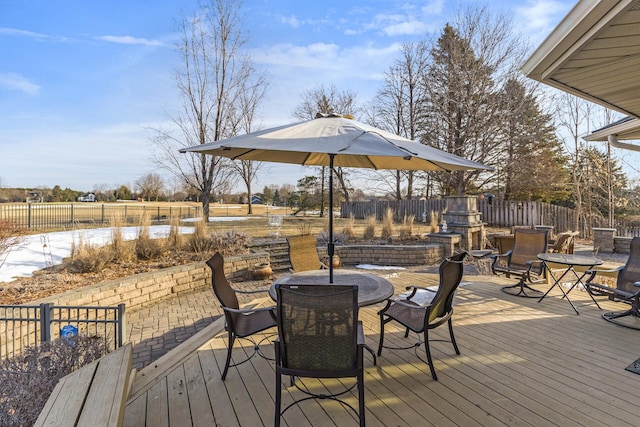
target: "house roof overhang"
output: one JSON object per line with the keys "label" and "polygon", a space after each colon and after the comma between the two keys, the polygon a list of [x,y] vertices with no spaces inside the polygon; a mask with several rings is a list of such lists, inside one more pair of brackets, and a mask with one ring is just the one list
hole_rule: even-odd
{"label": "house roof overhang", "polygon": [[526,76],[556,88],[628,115],[640,118],[640,79],[638,75],[640,71],[640,0],[620,0],[614,1],[580,0],[569,13],[523,65],[522,70]]}

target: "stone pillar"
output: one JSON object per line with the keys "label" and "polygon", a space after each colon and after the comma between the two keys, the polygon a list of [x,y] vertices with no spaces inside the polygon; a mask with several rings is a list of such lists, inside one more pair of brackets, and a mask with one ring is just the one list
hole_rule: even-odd
{"label": "stone pillar", "polygon": [[438,243],[444,245],[444,258],[452,256],[455,252],[455,247],[461,243],[462,237],[460,234],[454,233],[429,233],[427,235],[429,243]]}
{"label": "stone pillar", "polygon": [[617,229],[607,228],[593,228],[594,238],[594,250],[604,253],[613,253],[615,248],[614,247],[614,237]]}

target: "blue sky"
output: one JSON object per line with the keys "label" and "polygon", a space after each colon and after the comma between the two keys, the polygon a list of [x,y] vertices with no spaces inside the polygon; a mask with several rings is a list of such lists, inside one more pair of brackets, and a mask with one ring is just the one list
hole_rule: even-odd
{"label": "blue sky", "polygon": [[[180,104],[173,73],[181,65],[175,50],[177,21],[194,10],[197,2],[182,0],[0,0],[0,187],[60,186],[88,192],[97,185],[112,188],[122,185],[132,186],[138,177],[155,170],[150,159],[152,149],[150,127],[161,127]],[[385,0],[331,1],[245,0],[246,26],[250,38],[246,47],[258,68],[268,73],[271,86],[259,117],[262,128],[293,122],[292,113],[304,91],[323,85],[356,92],[360,103],[367,102],[381,85],[382,75],[395,60],[402,42],[419,40],[436,35],[458,10],[476,2],[470,0],[446,1]],[[535,49],[575,4],[575,0],[487,1],[492,11],[512,14],[514,25]],[[259,178],[256,189],[268,184],[295,183],[306,171],[296,166],[271,165]]]}

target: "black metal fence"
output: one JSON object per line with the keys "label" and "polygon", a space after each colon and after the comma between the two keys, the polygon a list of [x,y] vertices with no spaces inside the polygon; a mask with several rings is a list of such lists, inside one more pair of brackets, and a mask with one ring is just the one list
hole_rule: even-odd
{"label": "black metal fence", "polygon": [[198,218],[202,216],[202,207],[196,206],[145,205],[84,203],[80,204],[68,203],[21,203],[17,204],[0,204],[0,220],[7,220],[19,227],[34,230],[71,229],[86,226],[102,225],[109,224],[114,217],[126,224],[139,224],[142,217],[147,216],[153,221],[167,220],[173,217],[184,218]]}
{"label": "black metal fence", "polygon": [[118,348],[126,341],[126,328],[125,303],[117,306],[55,306],[50,303],[43,303],[39,305],[0,305],[0,359],[19,355],[24,348],[69,335],[98,336],[104,338],[108,351]]}

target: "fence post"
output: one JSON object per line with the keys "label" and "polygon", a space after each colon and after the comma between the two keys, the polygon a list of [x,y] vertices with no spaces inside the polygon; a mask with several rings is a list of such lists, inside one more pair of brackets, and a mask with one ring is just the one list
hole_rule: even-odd
{"label": "fence post", "polygon": [[126,319],[125,306],[124,302],[117,305],[118,315],[117,346],[119,349],[127,339]]}
{"label": "fence post", "polygon": [[28,211],[27,228],[30,229],[31,229],[31,203],[28,203]]}
{"label": "fence post", "polygon": [[39,308],[40,312],[40,338],[41,342],[47,342],[51,340],[51,333],[50,329],[51,323],[51,303],[41,303]]}

